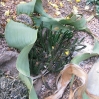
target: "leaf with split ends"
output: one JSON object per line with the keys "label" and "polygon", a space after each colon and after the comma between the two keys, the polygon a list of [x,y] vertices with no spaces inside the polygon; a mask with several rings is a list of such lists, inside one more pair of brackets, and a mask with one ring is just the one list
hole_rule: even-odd
{"label": "leaf with split ends", "polygon": [[75,28],[75,29],[79,30],[83,30],[87,28],[87,24],[86,20],[83,15],[80,15],[73,24],[73,25]]}
{"label": "leaf with split ends", "polygon": [[[87,24],[86,20],[83,15],[76,16],[75,14],[71,14],[69,18],[70,19],[60,19],[59,22],[63,24],[74,26],[75,29],[78,30],[83,30],[87,28],[86,22]],[[58,18],[57,19],[58,21]]]}
{"label": "leaf with split ends", "polygon": [[81,18],[77,19],[79,18],[75,15],[73,14],[71,14],[69,18],[70,19],[62,18],[52,18],[44,16],[40,16],[39,18],[35,17],[34,16],[33,21],[37,24],[35,25],[40,26],[41,22],[43,22],[44,26],[48,28],[51,26],[52,26],[54,27],[51,29],[55,30],[53,28],[58,27],[60,28],[58,29],[64,29],[67,27],[63,25],[69,25],[73,27],[77,30],[82,30],[82,31],[86,29],[87,28],[86,23],[86,22],[85,18],[81,15],[78,16]]}
{"label": "leaf with split ends", "polygon": [[76,19],[76,15],[72,13],[66,17],[69,17],[67,18],[55,18],[58,22],[59,20],[59,23],[63,24],[72,25],[72,23],[74,23]]}
{"label": "leaf with split ends", "polygon": [[58,29],[60,30],[61,29],[65,30],[64,29],[68,27],[64,26],[64,23],[66,25],[70,25],[74,27],[75,29],[80,30],[85,30],[86,26],[86,21],[83,16],[79,16],[82,18],[78,20],[76,16],[77,15],[71,14],[73,15],[69,15],[71,16],[70,19],[62,18],[51,18],[43,16],[38,17],[40,18],[34,17],[33,20],[36,24],[38,26],[40,26],[41,22],[43,22],[44,27],[50,28],[50,26],[52,26],[52,30],[54,30],[55,27],[60,27]]}

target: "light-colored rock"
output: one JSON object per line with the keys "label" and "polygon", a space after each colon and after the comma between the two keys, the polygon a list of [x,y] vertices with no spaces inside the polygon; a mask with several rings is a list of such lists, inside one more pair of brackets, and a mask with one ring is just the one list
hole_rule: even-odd
{"label": "light-colored rock", "polygon": [[14,77],[18,76],[18,72],[16,68],[16,62],[17,58],[15,57],[12,58],[12,59],[3,63],[0,67],[0,69],[8,75],[10,75]]}
{"label": "light-colored rock", "polygon": [[88,81],[87,88],[90,93],[95,95],[99,96],[99,58],[93,66],[88,75]]}
{"label": "light-colored rock", "polygon": [[15,52],[11,51],[7,51],[3,53],[0,53],[0,65],[1,65],[6,62],[11,60],[12,58],[16,58],[18,54]]}

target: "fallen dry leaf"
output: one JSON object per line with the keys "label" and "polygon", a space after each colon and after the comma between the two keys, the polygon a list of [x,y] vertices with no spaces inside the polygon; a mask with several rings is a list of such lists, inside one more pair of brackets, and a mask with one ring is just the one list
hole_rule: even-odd
{"label": "fallen dry leaf", "polygon": [[62,13],[60,11],[56,11],[55,14],[56,15],[58,16]]}
{"label": "fallen dry leaf", "polygon": [[61,98],[63,94],[65,89],[69,83],[73,74],[79,77],[80,79],[81,77],[82,85],[81,86],[75,89],[73,93],[72,94],[72,90],[70,96],[69,94],[69,99],[73,99],[71,98],[74,97],[74,94],[76,98],[74,99],[77,99],[77,97],[81,96],[84,91],[85,91],[87,80],[87,73],[84,72],[82,68],[80,68],[80,66],[72,64],[68,64],[66,65],[65,66],[63,70],[62,70],[58,76],[56,81],[57,89],[57,90],[55,94],[50,96],[44,99],[57,99]]}
{"label": "fallen dry leaf", "polygon": [[53,2],[48,2],[49,4],[57,10],[59,10],[58,5],[56,4],[51,3]]}
{"label": "fallen dry leaf", "polygon": [[7,11],[5,11],[4,15],[7,16],[9,16],[10,12],[8,9]]}
{"label": "fallen dry leaf", "polygon": [[7,23],[11,21],[10,20],[9,18],[5,21],[7,21]]}
{"label": "fallen dry leaf", "polygon": [[60,2],[60,7],[62,8],[64,6],[62,2]]}
{"label": "fallen dry leaf", "polygon": [[87,5],[86,7],[85,5],[85,10],[89,10],[90,7]]}
{"label": "fallen dry leaf", "polygon": [[78,8],[75,6],[73,6],[73,12],[74,14],[78,14]]}
{"label": "fallen dry leaf", "polygon": [[87,90],[86,92],[87,78],[87,73],[85,72],[84,71],[81,67],[75,64],[68,64],[66,65],[65,65],[64,69],[61,71],[57,78],[56,83],[57,88],[56,92],[52,95],[51,96],[44,98],[47,99],[60,99],[61,98],[63,94],[65,89],[69,83],[72,77],[72,75],[75,75],[81,79],[82,85],[78,87],[73,91],[72,90],[71,86],[70,89],[71,87],[69,97],[68,99],[86,99],[82,97],[85,92],[88,96],[89,98],[90,99],[99,99],[99,97],[94,95],[91,95]]}
{"label": "fallen dry leaf", "polygon": [[0,2],[1,5],[4,6],[5,6],[5,3],[4,2]]}

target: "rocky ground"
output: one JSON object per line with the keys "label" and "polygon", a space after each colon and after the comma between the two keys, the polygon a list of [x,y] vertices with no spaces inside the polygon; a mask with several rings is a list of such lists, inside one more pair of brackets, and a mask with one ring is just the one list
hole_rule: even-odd
{"label": "rocky ground", "polygon": [[3,73],[0,77],[0,99],[28,99],[28,92],[27,88],[21,81],[16,78],[8,76],[8,78],[5,74],[5,77]]}
{"label": "rocky ground", "polygon": [[[28,99],[26,95],[25,95],[27,92],[25,85],[17,78],[18,73],[16,69],[15,64],[18,53],[15,49],[8,46],[5,40],[5,38],[1,37],[0,38],[0,68],[1,72],[0,81],[0,89],[4,90],[1,92],[0,90],[0,99],[24,99]],[[86,0],[81,0],[81,2],[79,3],[75,3],[74,0],[72,4],[66,0],[48,0],[51,2],[54,4],[55,3],[58,5],[60,5],[60,1],[62,2],[63,6],[60,6],[58,10],[54,7],[50,5],[47,1],[47,0],[41,0],[43,1],[43,5],[46,12],[50,14],[51,16],[56,17],[66,17],[72,10],[74,5],[75,6],[78,8],[78,12],[79,14],[83,14],[87,20],[93,13],[93,9],[91,9],[88,11],[87,11],[84,9],[86,5]],[[4,34],[5,27],[8,19],[14,17],[12,16],[16,16],[15,9],[16,11],[16,6],[21,0],[4,0],[6,6],[0,5],[0,34]],[[36,92],[37,92],[39,99],[44,99],[44,97],[45,97],[53,93],[55,93],[54,92],[56,88],[55,84],[56,76],[58,74],[49,74],[44,78],[47,80],[45,80],[50,87],[51,88],[46,87],[42,81],[42,79],[38,79],[35,84],[34,82]],[[77,37],[80,39],[84,37],[85,37],[83,44],[84,44],[88,47],[83,51],[88,51],[93,48],[94,42],[93,38],[86,33],[82,32],[77,32],[75,35],[75,37]],[[99,19],[98,19],[95,17],[88,22],[88,26],[91,31],[98,36],[99,36]],[[98,57],[93,57],[81,63],[80,65],[86,72],[90,72],[89,71],[92,67],[97,58]],[[64,94],[62,98],[60,99],[68,99],[69,87],[69,85],[66,89]],[[80,81],[79,80],[75,80],[74,87],[77,87],[80,83]],[[9,8],[10,14],[11,15],[7,16],[5,14],[5,10],[6,12]],[[7,84],[7,86],[2,85],[2,81],[4,85],[6,82]],[[9,85],[11,90],[8,91],[8,87]],[[22,88],[25,92],[23,96]],[[19,89],[21,94],[17,93],[17,92]],[[15,92],[16,92],[13,97],[11,95]],[[23,0],[28,2],[30,0]],[[5,96],[9,98],[4,98]],[[18,85],[18,89],[17,87]],[[21,91],[20,89],[21,87]],[[15,84],[17,85],[14,85]],[[9,95],[10,94],[10,97]],[[19,98],[18,97],[19,95]],[[13,98],[10,98],[11,97]]]}

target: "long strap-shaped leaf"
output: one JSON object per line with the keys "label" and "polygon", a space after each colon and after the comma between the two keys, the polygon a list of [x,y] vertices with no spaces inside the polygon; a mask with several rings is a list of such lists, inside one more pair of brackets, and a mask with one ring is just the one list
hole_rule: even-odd
{"label": "long strap-shaped leaf", "polygon": [[17,69],[18,70],[20,75],[19,75],[23,81],[27,86],[29,90],[29,99],[37,99],[37,96],[33,87],[33,82],[30,77],[29,63],[28,58],[28,54],[31,49],[37,38],[37,32],[38,30],[33,29],[21,23],[15,22],[11,20],[7,25],[5,29],[5,36],[6,40],[9,45],[18,49],[21,50],[21,51],[17,59],[16,65]]}
{"label": "long strap-shaped leaf", "polygon": [[[65,29],[67,28],[63,25],[70,25],[75,26],[73,27],[77,30],[82,30],[86,31],[87,30],[87,26],[86,23],[87,23],[83,15],[77,15],[71,14],[69,15],[69,19],[63,18],[54,18],[47,14],[44,10],[42,5],[42,1],[40,0],[32,0],[31,2],[23,4],[19,4],[17,7],[17,12],[18,16],[20,14],[27,14],[29,15],[34,12],[34,10],[40,14],[41,14],[40,18],[35,18],[34,16],[33,20],[37,26],[40,26],[41,22],[43,21],[45,27],[50,28],[51,25],[52,27],[53,30]],[[88,30],[87,32],[89,32]]]}

